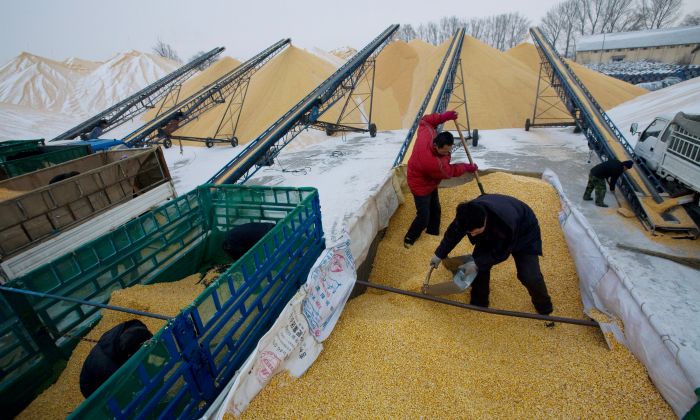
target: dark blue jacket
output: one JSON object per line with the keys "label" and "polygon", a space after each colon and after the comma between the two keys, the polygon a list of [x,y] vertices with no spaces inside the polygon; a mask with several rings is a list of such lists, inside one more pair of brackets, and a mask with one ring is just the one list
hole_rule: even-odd
{"label": "dark blue jacket", "polygon": [[614,191],[617,180],[621,176],[625,169],[621,161],[617,159],[611,159],[594,166],[590,171],[590,175],[594,176],[600,179],[609,179],[608,182],[610,186],[610,191]]}
{"label": "dark blue jacket", "polygon": [[521,201],[513,197],[497,194],[485,194],[473,200],[485,208],[487,215],[485,231],[477,236],[468,235],[466,228],[462,227],[457,219],[452,221],[434,254],[440,258],[445,258],[466,235],[475,247],[473,253],[475,264],[482,270],[504,261],[512,254],[542,255],[542,243],[539,225],[536,217],[531,208]]}

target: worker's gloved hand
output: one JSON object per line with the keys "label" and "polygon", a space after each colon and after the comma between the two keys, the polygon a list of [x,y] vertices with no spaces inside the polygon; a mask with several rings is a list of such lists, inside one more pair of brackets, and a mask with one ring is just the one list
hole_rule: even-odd
{"label": "worker's gloved hand", "polygon": [[443,260],[435,255],[431,258],[430,262],[430,266],[433,268],[437,269],[442,261]]}
{"label": "worker's gloved hand", "polygon": [[458,117],[458,113],[455,111],[450,110],[452,111],[447,111],[441,114],[442,119],[446,121],[452,120],[456,120]]}
{"label": "worker's gloved hand", "polygon": [[473,163],[475,164],[466,164],[466,171],[472,173],[476,172],[478,169],[478,168],[477,164]]}

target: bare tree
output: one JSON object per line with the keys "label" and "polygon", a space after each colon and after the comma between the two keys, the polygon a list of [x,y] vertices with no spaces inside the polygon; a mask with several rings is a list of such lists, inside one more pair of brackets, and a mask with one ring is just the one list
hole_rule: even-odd
{"label": "bare tree", "polygon": [[557,6],[547,11],[545,16],[542,20],[540,24],[541,29],[543,34],[551,41],[553,45],[557,45],[560,36],[564,28],[562,16],[557,13]]}
{"label": "bare tree", "polygon": [[418,38],[418,34],[411,24],[407,24],[405,25],[401,25],[398,30],[396,35],[397,39],[407,42],[412,40]]}
{"label": "bare tree", "polygon": [[680,15],[681,12],[682,0],[640,0],[641,10],[644,17],[644,27],[647,29],[657,29],[665,27],[668,27],[676,21]]}
{"label": "bare tree", "polygon": [[455,34],[458,29],[466,26],[466,21],[455,16],[441,18],[439,25],[440,29],[439,44],[451,38]]}
{"label": "bare tree", "polygon": [[680,26],[695,26],[700,25],[700,11],[696,11],[689,14],[687,14],[681,23]]}
{"label": "bare tree", "polygon": [[585,13],[588,27],[589,34],[593,34],[602,32],[600,29],[604,15],[605,4],[605,0],[580,0],[583,5],[583,9]]}
{"label": "bare tree", "polygon": [[515,13],[510,13],[509,16],[510,20],[509,25],[509,31],[506,43],[506,48],[511,48],[519,44],[524,41],[527,37],[528,32],[528,28],[531,26],[531,22],[524,16],[517,12]]}
{"label": "bare tree", "polygon": [[586,5],[583,0],[567,0],[563,4],[569,3],[566,7],[568,12],[572,13],[571,18],[575,27],[575,31],[582,35],[586,35],[587,31],[587,16]]}
{"label": "bare tree", "polygon": [[439,42],[439,33],[440,31],[437,23],[433,22],[428,22],[426,25],[426,33],[427,37],[426,41],[436,46]]}
{"label": "bare tree", "polygon": [[609,33],[629,30],[636,26],[637,19],[636,17],[634,5],[634,0],[605,0],[603,12],[603,18],[600,33]]}
{"label": "bare tree", "polygon": [[580,16],[583,12],[578,1],[576,0],[569,0],[560,4],[558,12],[562,16],[563,24],[564,57],[570,57],[570,48],[575,41],[574,36],[577,29],[577,24],[581,24]]}
{"label": "bare tree", "polygon": [[481,18],[471,18],[469,21],[468,30],[468,34],[473,37],[480,40],[485,32],[485,28],[486,24],[485,19]]}
{"label": "bare tree", "polygon": [[170,59],[179,63],[182,62],[175,50],[168,44],[164,42],[160,39],[158,39],[157,44],[151,49],[154,53],[162,57]]}

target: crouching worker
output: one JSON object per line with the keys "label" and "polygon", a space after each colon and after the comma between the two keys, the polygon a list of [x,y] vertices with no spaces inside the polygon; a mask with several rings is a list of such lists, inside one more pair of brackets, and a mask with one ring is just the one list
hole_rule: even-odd
{"label": "crouching worker", "polygon": [[144,342],[152,338],[152,334],[140,320],[130,320],[114,327],[102,335],[85,360],[80,375],[80,389],[83,396],[87,398],[93,393],[137,351]]}
{"label": "crouching worker", "polygon": [[226,236],[222,244],[222,249],[235,261],[239,259],[272,229],[275,225],[274,223],[264,222],[252,222],[236,226],[227,232]]}
{"label": "crouching worker", "polygon": [[446,231],[429,264],[436,268],[466,235],[474,246],[473,258],[476,265],[477,275],[472,284],[471,297],[471,304],[488,308],[489,303],[490,271],[493,266],[506,260],[511,254],[514,258],[518,278],[528,291],[538,314],[548,315],[554,310],[540,269],[538,257],[542,255],[542,244],[540,230],[537,218],[529,206],[513,197],[497,194],[486,194],[472,200],[458,205],[455,218]]}

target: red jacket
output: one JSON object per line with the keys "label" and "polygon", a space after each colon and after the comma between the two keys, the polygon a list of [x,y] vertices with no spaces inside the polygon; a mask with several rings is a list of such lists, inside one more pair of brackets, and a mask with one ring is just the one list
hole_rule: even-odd
{"label": "red jacket", "polygon": [[433,139],[437,136],[436,127],[447,120],[442,114],[437,113],[423,116],[419,126],[417,137],[411,156],[408,162],[407,183],[412,193],[417,196],[424,196],[432,193],[438,186],[441,180],[459,176],[471,169],[471,165],[464,163],[450,164],[451,155],[442,156],[437,153],[433,144]]}

